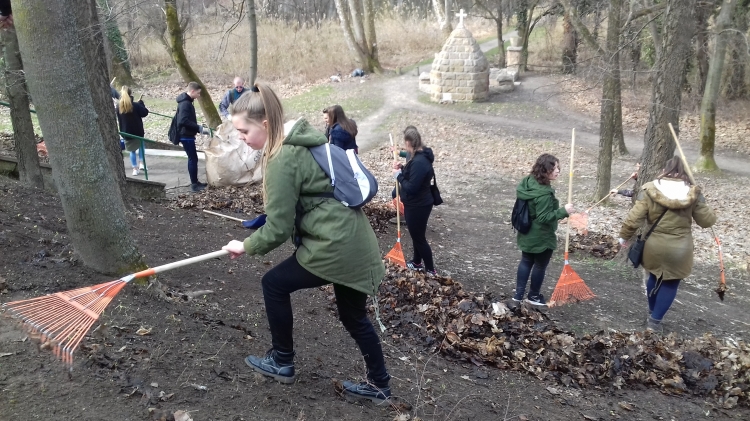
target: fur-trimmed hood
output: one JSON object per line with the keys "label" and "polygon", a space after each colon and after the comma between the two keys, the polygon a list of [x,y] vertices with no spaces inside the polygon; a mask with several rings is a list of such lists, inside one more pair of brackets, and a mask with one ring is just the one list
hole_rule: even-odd
{"label": "fur-trimmed hood", "polygon": [[645,184],[642,188],[649,197],[655,202],[669,209],[684,209],[692,206],[701,196],[701,187],[688,185],[682,179],[663,178]]}

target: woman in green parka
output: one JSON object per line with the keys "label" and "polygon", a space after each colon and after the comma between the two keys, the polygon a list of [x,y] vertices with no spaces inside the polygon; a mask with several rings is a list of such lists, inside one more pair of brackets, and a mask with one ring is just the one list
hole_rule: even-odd
{"label": "woman in green parka", "polygon": [[[294,254],[261,277],[265,306],[272,338],[272,348],[263,356],[248,356],[244,361],[254,370],[283,383],[295,382],[293,336],[293,314],[290,295],[294,291],[333,284],[340,320],[360,348],[367,370],[367,381],[359,383],[347,381],[343,384],[345,393],[380,403],[390,398],[389,375],[386,369],[380,340],[367,316],[366,301],[368,295],[375,296],[385,272],[376,237],[364,212],[360,209],[351,209],[332,198],[314,196],[332,191],[330,180],[307,148],[327,143],[327,138],[303,119],[284,125],[282,105],[273,90],[267,84],[257,84],[233,103],[230,109],[233,124],[246,144],[256,151],[265,148],[262,162],[264,203],[267,216],[265,224],[243,242],[232,240],[223,249],[229,251],[232,259],[242,255],[264,255],[294,236],[301,237],[301,243]],[[296,209],[298,200],[303,210],[298,232],[294,232]]]}
{"label": "woman in green parka", "polygon": [[544,153],[538,158],[532,169],[531,174],[525,177],[517,187],[517,199],[527,200],[529,212],[532,222],[530,230],[525,234],[517,233],[517,244],[522,253],[521,260],[518,267],[516,289],[513,301],[522,303],[528,281],[531,276],[531,283],[528,295],[525,301],[530,304],[538,306],[545,306],[546,302],[540,291],[551,256],[557,245],[556,232],[559,220],[564,218],[574,211],[572,204],[567,204],[561,208],[550,183],[558,178],[560,173],[559,160],[552,155]]}

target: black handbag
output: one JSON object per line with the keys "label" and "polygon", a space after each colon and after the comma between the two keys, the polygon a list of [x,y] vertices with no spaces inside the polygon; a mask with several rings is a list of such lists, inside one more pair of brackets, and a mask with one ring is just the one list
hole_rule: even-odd
{"label": "black handbag", "polygon": [[642,239],[640,234],[630,247],[628,253],[628,258],[635,268],[637,268],[641,265],[644,251],[645,247],[645,243],[651,234],[662,218],[666,213],[670,209],[666,209],[662,214],[656,221]]}
{"label": "black handbag", "polygon": [[434,206],[438,206],[442,204],[443,202],[440,192],[436,183],[436,179],[433,171],[433,177],[432,182],[430,185],[430,189],[433,199],[434,203],[433,204]]}

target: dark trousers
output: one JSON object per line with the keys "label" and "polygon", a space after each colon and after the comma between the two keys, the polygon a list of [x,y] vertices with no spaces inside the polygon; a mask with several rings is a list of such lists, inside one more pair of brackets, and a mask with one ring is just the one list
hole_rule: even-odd
{"label": "dark trousers", "polygon": [[191,182],[191,184],[195,184],[199,182],[198,177],[198,157],[196,148],[195,143],[195,139],[181,138],[180,141],[182,144],[183,148],[187,155],[188,159],[188,170]]}
{"label": "dark trousers", "polygon": [[522,256],[517,271],[517,279],[516,292],[514,298],[518,300],[523,299],[524,294],[529,277],[531,275],[531,283],[528,296],[530,297],[538,295],[545,277],[546,269],[550,261],[553,251],[552,249],[548,249],[540,253],[532,253],[522,252]]}
{"label": "dark trousers", "polygon": [[424,262],[425,269],[431,271],[435,269],[432,252],[430,247],[426,239],[426,232],[427,224],[433,205],[415,207],[404,205],[404,216],[409,233],[412,240],[414,251],[412,261],[418,264]]}
{"label": "dark trousers", "polygon": [[647,283],[647,293],[649,309],[652,318],[661,321],[671,306],[676,296],[680,281],[679,279],[675,280],[665,280],[657,279],[654,274],[649,273],[649,277]]}
{"label": "dark trousers", "polygon": [[[290,296],[293,291],[323,286],[331,283],[305,270],[298,262],[295,255],[293,255],[267,272],[262,279],[262,285],[267,316],[272,337],[272,343],[274,350],[282,352],[290,352],[294,351],[293,336],[293,314]],[[387,387],[389,376],[386,369],[380,340],[367,315],[366,304],[367,295],[351,288],[333,283],[340,320],[358,346],[364,358],[368,373],[367,377],[378,387]]]}

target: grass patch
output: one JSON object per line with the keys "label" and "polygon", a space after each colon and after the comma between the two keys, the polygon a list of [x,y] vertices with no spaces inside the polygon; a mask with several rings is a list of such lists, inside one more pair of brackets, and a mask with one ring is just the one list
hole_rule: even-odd
{"label": "grass patch", "polygon": [[[383,105],[384,99],[381,91],[372,91],[369,79],[354,79],[355,80],[340,83],[319,85],[300,95],[284,99],[282,101],[287,119],[303,117],[317,126],[322,119],[322,110],[326,107],[336,104],[341,105],[348,117],[358,120],[369,116]],[[357,83],[361,80],[365,83]]]}

